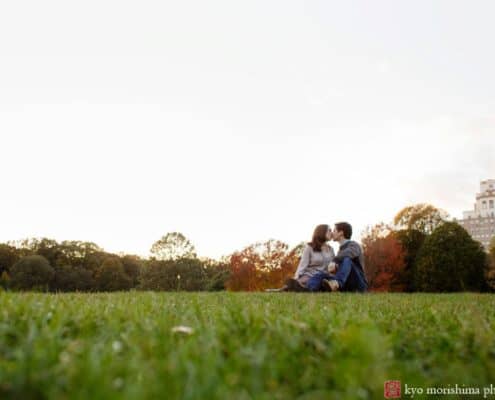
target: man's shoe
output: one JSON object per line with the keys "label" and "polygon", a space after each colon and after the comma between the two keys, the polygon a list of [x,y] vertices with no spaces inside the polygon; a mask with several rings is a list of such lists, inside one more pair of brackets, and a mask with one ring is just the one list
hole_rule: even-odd
{"label": "man's shoe", "polygon": [[334,280],[323,279],[322,284],[323,287],[328,291],[334,292],[339,291],[340,287],[338,281]]}

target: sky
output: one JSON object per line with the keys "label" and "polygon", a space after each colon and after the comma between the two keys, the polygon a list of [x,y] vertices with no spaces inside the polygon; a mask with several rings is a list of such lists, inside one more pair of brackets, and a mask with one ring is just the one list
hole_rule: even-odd
{"label": "sky", "polygon": [[0,2],[0,241],[34,237],[94,241],[108,251],[147,255],[152,243],[168,232],[180,231],[190,239],[201,256],[220,257],[258,241],[274,238],[292,245],[309,240],[315,225],[346,220],[353,225],[357,239],[366,226],[391,219],[402,207],[419,202],[431,203],[458,218],[472,206],[481,179],[495,178],[495,52],[493,47],[495,4],[492,0],[462,1],[268,1],[197,0],[169,1],[17,1]]}

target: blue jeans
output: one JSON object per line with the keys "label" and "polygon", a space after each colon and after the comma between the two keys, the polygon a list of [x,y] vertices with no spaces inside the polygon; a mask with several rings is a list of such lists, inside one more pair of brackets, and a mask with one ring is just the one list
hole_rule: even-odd
{"label": "blue jeans", "polygon": [[340,291],[356,291],[363,292],[367,290],[367,285],[366,280],[360,268],[355,265],[350,258],[346,257],[340,264],[336,273],[332,274],[324,272],[319,272],[310,278],[307,283],[307,288],[311,291],[317,291],[321,290],[321,286],[323,279],[335,280],[339,283]]}

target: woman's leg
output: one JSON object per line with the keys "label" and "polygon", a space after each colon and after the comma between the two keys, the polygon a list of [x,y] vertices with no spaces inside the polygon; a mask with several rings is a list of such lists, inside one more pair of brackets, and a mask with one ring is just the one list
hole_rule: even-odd
{"label": "woman's leg", "polygon": [[305,285],[306,281],[305,279],[301,279],[305,277],[298,278],[300,279],[289,278],[286,280],[285,285],[286,290],[284,291],[288,291],[303,292],[308,290]]}
{"label": "woman's leg", "polygon": [[317,272],[316,274],[311,277],[308,281],[307,286],[310,291],[320,291],[322,288],[322,281],[331,277],[332,276],[327,273],[323,272]]}

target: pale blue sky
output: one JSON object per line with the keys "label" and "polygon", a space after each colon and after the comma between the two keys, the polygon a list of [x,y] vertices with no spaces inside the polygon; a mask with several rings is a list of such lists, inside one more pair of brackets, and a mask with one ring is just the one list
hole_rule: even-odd
{"label": "pale blue sky", "polygon": [[34,236],[95,241],[106,249],[146,255],[152,243],[166,232],[180,230],[193,241],[202,256],[221,256],[258,240],[276,238],[292,244],[309,239],[315,224],[349,220],[358,234],[366,225],[390,220],[399,209],[414,202],[431,202],[458,217],[472,206],[480,179],[495,178],[495,54],[493,50],[495,3],[491,1],[182,1],[98,1],[79,2],[57,1],[14,1],[0,3],[0,120],[1,160],[0,241]]}

